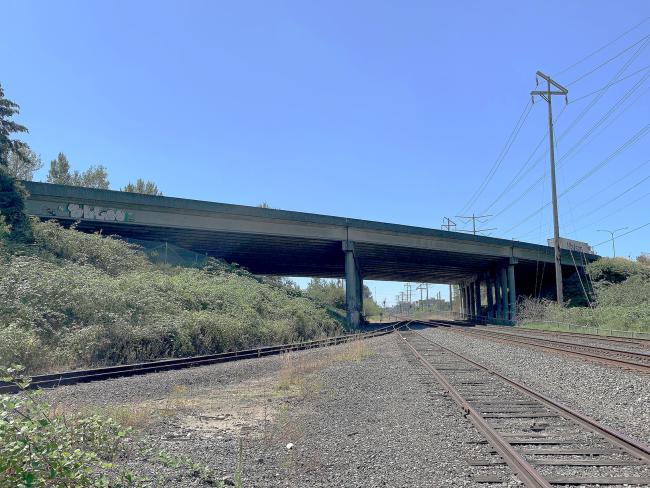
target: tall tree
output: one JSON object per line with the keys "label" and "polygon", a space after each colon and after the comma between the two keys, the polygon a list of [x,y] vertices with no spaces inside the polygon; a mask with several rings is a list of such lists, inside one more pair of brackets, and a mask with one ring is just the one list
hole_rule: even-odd
{"label": "tall tree", "polygon": [[24,126],[10,119],[19,113],[20,109],[19,105],[12,101],[5,98],[4,91],[0,83],[0,165],[8,166],[8,160],[10,152],[18,152],[27,146],[23,141],[11,138],[12,133],[27,133],[28,129]]}
{"label": "tall tree", "polygon": [[32,181],[34,172],[40,169],[43,165],[40,156],[38,155],[27,146],[24,147],[15,151],[10,151],[7,159],[8,169],[14,178],[21,180],[25,180]]}
{"label": "tall tree", "polygon": [[139,177],[134,184],[130,182],[125,186],[120,191],[138,193],[151,195],[162,196],[162,192],[160,191],[155,183],[151,181],[145,181]]}
{"label": "tall tree", "polygon": [[48,173],[47,180],[50,183],[79,186],[102,189],[109,189],[108,174],[106,168],[101,165],[95,166],[91,165],[88,169],[80,173],[79,171],[70,172],[70,164],[65,154],[59,153],[56,159],[51,161]]}
{"label": "tall tree", "polygon": [[60,152],[56,159],[50,161],[50,166],[47,177],[47,182],[52,183],[70,185],[71,183],[70,165],[68,160],[64,153]]}
{"label": "tall tree", "polygon": [[24,211],[25,190],[11,173],[9,169],[9,157],[12,152],[22,155],[22,151],[27,147],[25,142],[12,138],[12,134],[28,132],[27,128],[10,119],[19,113],[19,106],[14,102],[5,98],[3,89],[0,84],[0,214],[5,223],[8,224],[17,237],[28,238],[30,234],[30,228],[29,221]]}
{"label": "tall tree", "polygon": [[81,173],[75,171],[72,176],[72,185],[101,189],[108,189],[109,187],[108,174],[106,168],[102,165],[96,165],[98,166],[91,165],[89,168]]}

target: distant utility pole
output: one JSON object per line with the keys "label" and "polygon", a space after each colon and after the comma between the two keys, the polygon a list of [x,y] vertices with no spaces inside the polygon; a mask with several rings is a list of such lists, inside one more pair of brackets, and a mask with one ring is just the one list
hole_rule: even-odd
{"label": "distant utility pole", "polygon": [[443,217],[443,224],[441,225],[441,229],[446,229],[444,230],[451,231],[452,226],[455,230],[457,224],[449,218],[447,217]]}
{"label": "distant utility pole", "polygon": [[418,285],[416,289],[420,291],[421,294],[420,305],[421,310],[423,307],[423,293],[426,289],[426,297],[427,303],[429,298],[428,296],[428,292],[429,284],[427,283],[422,283]]}
{"label": "distant utility pole", "polygon": [[412,286],[410,282],[405,284],[406,290],[406,300],[410,305],[411,299],[411,290]]}
{"label": "distant utility pole", "polygon": [[[541,90],[531,91],[531,95],[532,103],[534,103],[535,95],[538,95],[548,102],[548,116],[551,174],[552,197],[554,232],[554,245],[557,300],[562,307],[563,303],[563,287],[561,262],[560,239],[557,197],[554,152],[554,139],[552,113],[552,95],[563,95],[568,105],[568,90],[540,71],[536,72],[536,83],[539,87],[539,78],[545,79],[547,86],[547,90]],[[551,86],[557,88],[557,90],[551,90]]]}
{"label": "distant utility pole", "polygon": [[615,242],[615,233],[624,230],[628,229],[628,227],[624,227],[614,230],[598,230],[596,231],[610,233],[611,237],[613,252],[613,257],[616,257]]}
{"label": "distant utility pole", "polygon": [[476,229],[476,222],[483,223],[493,215],[489,215],[477,216],[473,214],[470,216],[457,216],[455,217],[463,219],[467,222],[472,221],[472,230],[460,230],[460,232],[466,232],[471,233],[476,236],[480,232],[484,232],[497,229],[496,228],[482,229]]}

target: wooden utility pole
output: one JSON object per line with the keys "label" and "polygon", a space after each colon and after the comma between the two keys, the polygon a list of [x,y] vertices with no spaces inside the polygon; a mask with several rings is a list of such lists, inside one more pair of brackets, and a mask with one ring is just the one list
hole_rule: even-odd
{"label": "wooden utility pole", "polygon": [[[530,91],[533,104],[537,94],[547,101],[548,109],[549,142],[550,146],[550,158],[553,214],[554,232],[554,243],[555,265],[556,280],[557,302],[562,306],[564,302],[563,297],[563,287],[561,261],[560,240],[558,210],[555,167],[553,122],[552,115],[552,95],[561,95],[565,97],[566,103],[568,103],[568,90],[540,71],[537,71],[536,82],[539,86],[539,78],[545,79],[548,88],[544,90]],[[551,86],[558,89],[552,91]]]}

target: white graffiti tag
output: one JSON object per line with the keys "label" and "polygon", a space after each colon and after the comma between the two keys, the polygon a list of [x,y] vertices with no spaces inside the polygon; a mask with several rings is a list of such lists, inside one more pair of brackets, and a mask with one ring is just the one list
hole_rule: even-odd
{"label": "white graffiti tag", "polygon": [[68,210],[70,213],[70,217],[76,219],[85,219],[111,222],[115,221],[120,222],[125,222],[129,220],[129,216],[127,212],[122,209],[108,208],[104,207],[70,203],[68,206]]}

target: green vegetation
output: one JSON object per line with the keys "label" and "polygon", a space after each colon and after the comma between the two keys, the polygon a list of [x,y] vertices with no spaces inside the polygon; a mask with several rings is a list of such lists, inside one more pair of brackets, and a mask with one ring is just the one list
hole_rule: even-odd
{"label": "green vegetation", "polygon": [[120,190],[122,191],[127,192],[146,194],[159,196],[163,195],[154,182],[150,181],[145,181],[139,177],[134,184],[130,182]]}
{"label": "green vegetation", "polygon": [[[318,303],[328,308],[339,315],[344,316],[346,312],[345,301],[345,289],[341,280],[331,280],[327,279],[313,278],[308,285],[305,294]],[[366,318],[379,316],[381,309],[374,299],[368,287],[364,284],[363,289],[363,313]]]}
{"label": "green vegetation", "polygon": [[[125,440],[130,431],[123,428],[110,418],[98,416],[65,416],[53,413],[51,407],[40,398],[42,391],[24,391],[18,395],[0,395],[0,487],[11,487],[132,486],[134,479],[130,472],[115,467],[113,461],[125,453]],[[12,381],[25,388],[29,383],[19,376],[20,368],[1,368],[0,375],[3,381]]]}
{"label": "green vegetation", "polygon": [[522,324],[543,322],[562,323],[617,330],[650,331],[650,267],[644,259],[633,261],[623,258],[603,258],[588,265],[585,287],[589,293],[591,306],[583,307],[576,306],[563,308],[551,301],[529,299],[521,302],[518,313],[518,322]]}
{"label": "green vegetation", "polygon": [[14,133],[27,133],[28,129],[12,120],[19,112],[19,106],[12,101],[5,98],[3,89],[0,84],[0,223],[5,231],[11,231],[13,237],[23,240],[29,240],[31,236],[29,221],[24,211],[25,190],[17,181],[12,171],[21,167],[21,162],[26,165],[30,164],[28,157],[32,154],[25,142],[12,138]]}
{"label": "green vegetation", "polygon": [[56,158],[50,162],[50,166],[47,178],[47,182],[51,183],[86,187],[102,189],[109,189],[108,174],[106,168],[101,165],[95,166],[91,165],[88,169],[82,172],[76,171],[70,172],[70,165],[66,155],[60,152]]}
{"label": "green vegetation", "polygon": [[[199,480],[205,485],[225,488],[224,477],[209,467],[186,456],[178,456],[164,449],[136,431],[108,409],[91,412],[66,411],[52,406],[45,401],[41,390],[26,390],[30,380],[24,376],[21,367],[0,368],[0,380],[17,384],[20,389],[18,394],[0,394],[0,488],[112,488],[164,486],[170,477],[176,480],[180,473],[183,477]],[[127,467],[135,461],[149,465],[149,472],[154,474],[155,479],[131,472]],[[242,467],[240,450],[237,470],[234,474],[234,486],[241,488]]]}
{"label": "green vegetation", "polygon": [[212,259],[200,268],[185,268],[154,264],[140,248],[115,238],[88,234],[64,228],[53,222],[33,221],[34,243],[18,243],[7,238],[6,225],[0,245],[0,364],[24,364],[30,373],[81,366],[114,364],[168,357],[193,355],[245,348],[251,346],[311,339],[341,331],[340,325],[323,308],[294,288],[279,281],[254,276],[242,269]]}

